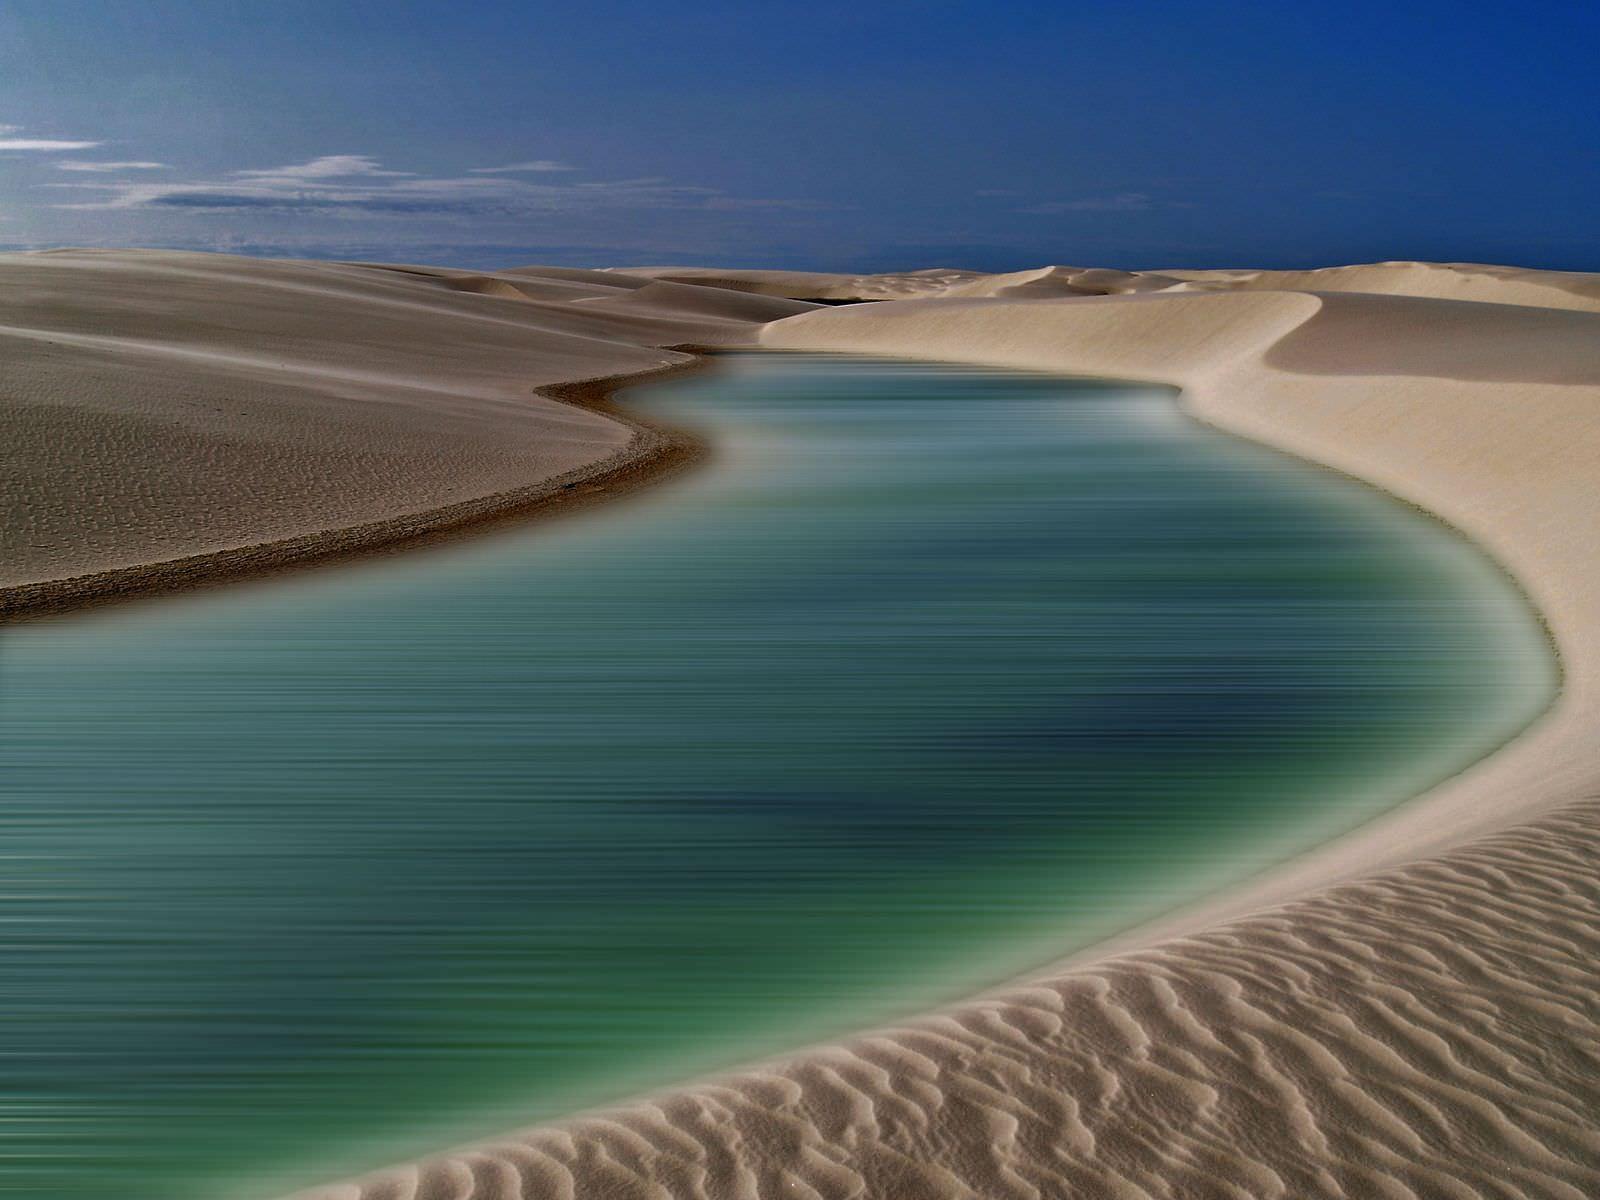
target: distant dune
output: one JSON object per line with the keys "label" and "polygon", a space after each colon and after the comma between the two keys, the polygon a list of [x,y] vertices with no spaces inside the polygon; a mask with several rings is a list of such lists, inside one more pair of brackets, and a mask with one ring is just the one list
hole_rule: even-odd
{"label": "distant dune", "polygon": [[1039,298],[1159,292],[1258,290],[1285,291],[1344,291],[1600,311],[1600,275],[1469,264],[1392,262],[1301,271],[1195,270],[1122,271],[1113,269],[1054,266],[996,275],[950,269],[935,269],[876,275],[858,275],[687,267],[631,268],[616,272],[757,294],[832,302],[1001,296]]}
{"label": "distant dune", "polygon": [[0,402],[3,406],[4,525],[0,545],[0,611],[196,581],[394,541],[532,504],[564,484],[626,472],[661,453],[664,437],[537,394],[540,387],[692,362],[664,345],[752,340],[757,324],[807,309],[805,304],[596,272],[530,269],[498,275],[425,268],[280,261],[149,251],[62,251],[0,256]]}
{"label": "distant dune", "polygon": [[947,269],[878,276],[678,268],[596,272],[527,268],[485,274],[420,267],[266,262],[195,254],[65,252],[0,257],[7,525],[2,584],[13,601],[131,571],[282,545],[312,557],[364,527],[403,536],[408,518],[521,502],[567,480],[604,477],[660,447],[649,432],[535,393],[564,381],[666,368],[691,356],[660,347],[694,342],[893,355],[1173,382],[1196,418],[1354,474],[1440,515],[1483,545],[1514,574],[1547,620],[1565,680],[1555,707],[1516,742],[1434,791],[1260,880],[950,1010],[722,1077],[307,1193],[321,1200],[722,1200],[728,1198],[1384,1197],[1600,1197],[1600,430],[1600,276],[1459,264],[1390,263],[1312,271],[1042,269],[995,276]]}
{"label": "distant dune", "polygon": [[321,1200],[804,1197],[924,1198],[1187,1197],[1595,1197],[1600,1189],[1600,593],[1600,277],[1470,266],[1388,264],[1313,272],[1083,272],[1061,267],[994,277],[949,271],[870,277],[658,270],[651,277],[825,300],[930,298],[829,308],[768,325],[764,346],[896,355],[1173,382],[1197,418],[1344,469],[1436,512],[1482,543],[1514,572],[1547,619],[1565,674],[1561,699],[1523,738],[1429,794],[1261,880],[994,993],[912,1023],[310,1194]]}

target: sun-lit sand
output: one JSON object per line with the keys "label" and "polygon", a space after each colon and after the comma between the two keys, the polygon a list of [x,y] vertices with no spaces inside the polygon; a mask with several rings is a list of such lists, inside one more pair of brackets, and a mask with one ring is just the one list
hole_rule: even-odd
{"label": "sun-lit sand", "polygon": [[[1549,624],[1565,676],[1560,700],[1527,734],[1460,777],[1266,878],[948,1011],[727,1076],[308,1193],[322,1200],[509,1200],[513,1197],[1572,1197],[1600,1196],[1600,603],[1600,276],[1460,265],[1388,264],[1310,272],[1043,270],[990,277],[954,270],[867,277],[714,270],[461,272],[271,263],[201,256],[74,253],[0,258],[7,417],[24,434],[9,445],[8,504],[31,516],[6,560],[7,584],[53,579],[436,508],[611,463],[634,435],[603,417],[532,396],[533,385],[665,366],[683,357],[653,347],[752,336],[773,349],[854,351],[1174,382],[1196,418],[1354,474],[1439,515],[1485,546],[1518,579]],[[781,298],[902,300],[786,314]]]}
{"label": "sun-lit sand", "polygon": [[663,346],[748,340],[759,323],[806,309],[804,304],[584,271],[532,269],[503,275],[146,251],[65,251],[0,256],[0,345],[5,517],[0,552],[0,611],[191,582],[388,543],[533,504],[577,480],[618,475],[658,454],[664,438],[537,394],[539,387],[685,364],[693,358]]}
{"label": "sun-lit sand", "polygon": [[681,267],[629,268],[616,272],[652,279],[713,286],[753,294],[836,302],[973,297],[1031,297],[1230,290],[1300,290],[1358,292],[1600,311],[1600,275],[1459,263],[1390,262],[1300,271],[1268,271],[1241,269],[1129,271],[1056,265],[997,275],[962,270],[936,269],[866,276],[804,272]]}

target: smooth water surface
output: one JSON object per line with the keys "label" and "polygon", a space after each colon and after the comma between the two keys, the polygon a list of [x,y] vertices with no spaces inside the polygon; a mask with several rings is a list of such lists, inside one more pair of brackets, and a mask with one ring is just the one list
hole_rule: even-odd
{"label": "smooth water surface", "polygon": [[707,429],[721,449],[712,466],[633,501],[546,526],[378,562],[0,633],[6,957],[0,1119],[0,1192],[43,1199],[196,1200],[263,1195],[623,1095],[939,1003],[1030,968],[1355,824],[1470,761],[1528,721],[1552,693],[1552,665],[1538,628],[1510,583],[1471,547],[1426,517],[1349,480],[1190,423],[1160,388],[821,356],[742,356],[707,374],[632,392],[638,410]]}

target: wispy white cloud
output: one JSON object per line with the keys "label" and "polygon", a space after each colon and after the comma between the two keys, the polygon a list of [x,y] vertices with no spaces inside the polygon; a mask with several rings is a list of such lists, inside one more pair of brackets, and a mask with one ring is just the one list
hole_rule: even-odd
{"label": "wispy white cloud", "polygon": [[265,181],[302,181],[364,177],[408,177],[415,173],[383,169],[375,158],[365,155],[331,155],[316,158],[304,163],[264,169],[239,170],[232,173],[236,177],[258,179]]}
{"label": "wispy white cloud", "polygon": [[673,183],[660,177],[574,183],[523,179],[506,172],[482,171],[458,177],[430,177],[386,169],[371,155],[337,155],[279,167],[233,171],[224,177],[180,182],[129,180],[46,185],[103,192],[103,198],[56,206],[68,209],[126,209],[237,212],[248,210],[313,213],[351,218],[435,215],[516,218],[561,212],[585,213],[601,209],[667,209],[713,211],[763,207],[805,209],[823,207],[809,201],[730,198],[718,189]]}
{"label": "wispy white cloud", "polygon": [[93,148],[99,146],[103,142],[92,140],[73,140],[37,138],[22,138],[9,136],[22,131],[23,126],[0,124],[0,151],[73,151]]}
{"label": "wispy white cloud", "polygon": [[93,148],[103,143],[95,141],[78,141],[19,138],[0,138],[0,151],[32,151],[51,152],[72,151]]}
{"label": "wispy white cloud", "polygon": [[474,168],[469,169],[469,173],[486,175],[499,174],[566,172],[578,170],[579,168],[553,160],[535,160],[499,166]]}
{"label": "wispy white cloud", "polygon": [[166,169],[168,164],[151,161],[98,161],[64,160],[54,164],[61,170],[75,172],[106,173],[125,171]]}
{"label": "wispy white cloud", "polygon": [[[578,188],[596,190],[610,190],[640,188],[662,185],[666,185],[669,181],[663,176],[649,176],[609,181],[585,181],[572,185]],[[694,190],[712,194],[717,189],[699,188]]]}

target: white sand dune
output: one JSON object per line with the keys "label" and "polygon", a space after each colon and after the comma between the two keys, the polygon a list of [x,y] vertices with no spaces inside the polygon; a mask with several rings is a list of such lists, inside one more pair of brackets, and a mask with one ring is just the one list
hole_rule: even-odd
{"label": "white sand dune", "polygon": [[1141,271],[1055,266],[997,275],[947,269],[868,275],[681,267],[634,268],[617,273],[766,295],[833,302],[982,297],[1039,298],[1172,291],[1344,291],[1600,311],[1600,275],[1471,264],[1392,262],[1298,271],[1168,269]]}
{"label": "white sand dune", "polygon": [[[1263,879],[990,995],[916,1021],[738,1073],[309,1193],[320,1200],[506,1200],[537,1197],[620,1198],[1231,1197],[1600,1197],[1600,695],[1600,318],[1594,278],[1482,268],[1384,266],[1315,273],[1320,292],[1272,290],[1266,274],[1199,272],[1158,290],[1090,298],[1029,298],[1031,282],[1081,288],[1059,268],[1007,283],[945,272],[930,290],[972,289],[991,298],[918,300],[815,311],[768,326],[761,339],[771,348],[849,351],[1172,381],[1198,418],[1346,470],[1440,514],[1483,544],[1514,572],[1546,617],[1560,653],[1565,685],[1555,708],[1515,743],[1435,791]],[[765,272],[748,290],[824,295]],[[1114,272],[1105,291],[1139,292]],[[830,283],[862,294],[879,284]]]}
{"label": "white sand dune", "polygon": [[0,457],[5,510],[0,539],[0,611],[193,580],[392,541],[533,503],[555,488],[642,464],[662,451],[663,437],[535,393],[537,387],[692,362],[664,345],[750,340],[759,323],[807,309],[805,304],[596,272],[528,269],[499,275],[420,268],[259,260],[183,253],[64,251],[0,256],[0,400],[6,426]]}
{"label": "white sand dune", "polygon": [[873,275],[856,275],[776,270],[743,270],[684,267],[617,268],[615,274],[707,286],[752,294],[825,301],[895,300],[945,295],[952,288],[999,277],[964,270],[940,269]]}
{"label": "white sand dune", "polygon": [[1391,262],[1303,271],[1264,271],[1242,270],[1200,271],[1171,270],[1157,273],[1173,279],[1230,290],[1283,290],[1350,291],[1594,311],[1600,311],[1600,275],[1459,263]]}

